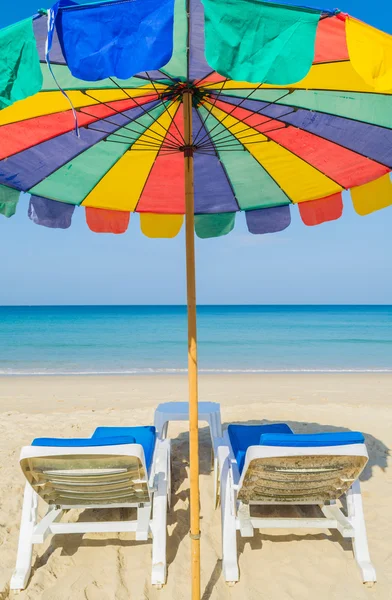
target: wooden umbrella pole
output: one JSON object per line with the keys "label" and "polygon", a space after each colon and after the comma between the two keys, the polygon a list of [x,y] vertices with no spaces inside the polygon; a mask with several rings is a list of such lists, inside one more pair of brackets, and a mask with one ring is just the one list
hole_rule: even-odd
{"label": "wooden umbrella pole", "polygon": [[194,190],[192,128],[192,90],[187,88],[183,93],[184,123],[184,133],[185,145],[184,149],[185,179],[186,223],[186,254],[187,288],[188,334],[188,369],[189,391],[189,419],[190,441],[190,525],[191,547],[192,600],[200,600],[200,526],[199,503],[199,454],[198,431],[198,378],[197,355],[196,304],[195,259],[194,236]]}

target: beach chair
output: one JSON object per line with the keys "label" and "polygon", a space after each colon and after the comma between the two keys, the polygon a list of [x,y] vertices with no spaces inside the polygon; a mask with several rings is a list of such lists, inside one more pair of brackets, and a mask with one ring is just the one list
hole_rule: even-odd
{"label": "beach chair", "polygon": [[[154,427],[99,427],[90,439],[71,439],[39,438],[21,450],[20,465],[27,480],[24,496],[16,566],[10,585],[11,590],[25,589],[31,570],[33,544],[42,543],[51,534],[135,532],[136,540],[146,540],[152,535],[152,584],[160,587],[166,582],[166,520],[170,483],[170,442],[157,437]],[[124,508],[136,508],[136,520],[83,522],[61,522],[62,514],[70,509]],[[39,497],[47,504],[47,512],[41,520],[36,517]]]}
{"label": "beach chair", "polygon": [[[359,477],[369,458],[362,433],[344,432],[296,435],[286,424],[256,426],[230,425],[219,443],[218,454],[222,524],[223,572],[225,580],[229,583],[239,581],[236,531],[243,537],[252,537],[255,529],[263,530],[268,528],[337,529],[343,537],[352,539],[354,554],[364,582],[371,586],[376,580],[376,574],[369,555],[360,487]],[[312,518],[305,517],[295,518],[258,517],[251,514],[253,505],[316,505],[321,509],[320,516]],[[342,497],[347,501],[347,517],[336,500]]]}

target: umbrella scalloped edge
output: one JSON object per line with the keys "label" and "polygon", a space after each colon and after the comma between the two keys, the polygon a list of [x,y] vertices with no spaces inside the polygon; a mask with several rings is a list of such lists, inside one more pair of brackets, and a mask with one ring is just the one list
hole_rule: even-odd
{"label": "umbrella scalloped edge", "polygon": [[[388,207],[392,205],[392,186],[391,173],[361,186],[354,187],[349,190],[356,213],[362,217]],[[70,227],[75,208],[75,205],[37,196],[31,194],[28,210],[28,216],[35,224],[56,229],[66,229]],[[276,233],[285,230],[291,223],[291,205],[285,205],[244,211],[249,233],[256,234]],[[302,222],[308,226],[318,225],[339,219],[343,212],[343,204],[342,193],[337,193],[330,196],[297,204]],[[123,234],[128,230],[131,212],[87,207],[81,207],[85,209],[86,222],[90,230],[95,233]],[[181,230],[184,220],[184,214],[161,214],[140,212],[140,227],[143,234],[151,238],[175,238]],[[225,212],[221,213],[195,214],[195,231],[198,238],[205,239],[227,235],[234,229],[237,212]],[[13,188],[0,185],[0,215],[10,217],[14,215],[21,193]]]}

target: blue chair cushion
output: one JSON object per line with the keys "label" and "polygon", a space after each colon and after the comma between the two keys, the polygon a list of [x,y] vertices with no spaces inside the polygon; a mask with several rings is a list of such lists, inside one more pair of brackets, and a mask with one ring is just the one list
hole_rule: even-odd
{"label": "blue chair cushion", "polygon": [[32,446],[69,447],[93,447],[124,444],[136,444],[134,436],[126,436],[109,436],[98,438],[37,438],[32,441]]}
{"label": "blue chair cushion", "polygon": [[238,465],[240,473],[243,469],[246,452],[249,446],[259,445],[261,435],[266,434],[289,434],[294,435],[290,427],[284,423],[276,423],[278,424],[255,425],[241,425],[233,424],[228,426],[228,433],[233,451]]}
{"label": "blue chair cushion", "polygon": [[291,447],[318,447],[333,446],[364,443],[364,437],[361,432],[341,432],[309,434],[290,434],[292,435],[273,433],[267,433],[260,436],[260,445],[270,446]]}
{"label": "blue chair cushion", "polygon": [[98,427],[93,434],[92,439],[98,439],[103,437],[120,436],[131,436],[135,439],[134,443],[141,444],[144,450],[145,458],[147,469],[149,469],[152,460],[155,444],[155,427],[151,426],[138,426],[136,427]]}

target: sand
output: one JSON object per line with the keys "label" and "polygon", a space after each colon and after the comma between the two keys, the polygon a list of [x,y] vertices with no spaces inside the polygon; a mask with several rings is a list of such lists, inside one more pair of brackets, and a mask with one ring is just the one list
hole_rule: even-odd
{"label": "sand", "polygon": [[[337,533],[275,530],[256,534],[253,539],[239,541],[241,581],[232,588],[227,587],[221,576],[220,513],[213,508],[209,437],[205,424],[201,425],[202,600],[314,600],[392,600],[392,477],[388,462],[388,448],[392,443],[392,374],[330,374],[326,375],[261,375],[203,376],[200,383],[200,399],[221,402],[223,422],[287,421],[297,431],[311,431],[347,429],[364,431],[371,459],[361,479],[370,550],[378,575],[378,584],[370,590],[363,586],[352,553],[350,541],[342,539]],[[89,436],[97,425],[151,424],[155,406],[161,401],[186,400],[187,382],[182,376],[123,377],[40,377],[0,378],[0,600],[17,597],[9,590],[8,583],[14,566],[24,483],[18,464],[19,449],[36,436]],[[188,437],[185,423],[173,423],[168,430],[173,440],[173,496],[168,528],[168,581],[163,590],[157,591],[150,586],[151,544],[133,541],[132,534],[96,534],[52,537],[34,550],[32,575],[27,590],[18,594],[18,599],[67,600],[181,600],[190,598],[188,518],[189,514]],[[107,519],[104,510],[90,518]]]}

